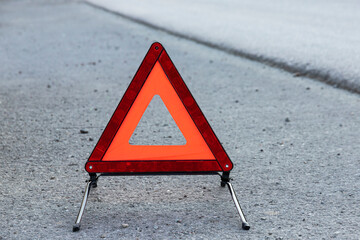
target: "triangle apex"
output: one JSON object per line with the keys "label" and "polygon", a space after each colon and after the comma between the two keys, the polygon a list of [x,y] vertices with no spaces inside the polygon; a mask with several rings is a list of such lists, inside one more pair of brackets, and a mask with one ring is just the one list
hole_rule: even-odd
{"label": "triangle apex", "polygon": [[155,42],[151,45],[150,49],[157,50],[155,51],[160,51],[164,49],[164,48],[160,42]]}

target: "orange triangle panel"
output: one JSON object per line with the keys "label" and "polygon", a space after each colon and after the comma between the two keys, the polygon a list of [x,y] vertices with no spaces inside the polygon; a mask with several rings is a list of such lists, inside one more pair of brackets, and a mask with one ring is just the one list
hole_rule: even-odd
{"label": "orange triangle panel", "polygon": [[[86,171],[90,173],[164,173],[192,173],[229,171],[234,167],[232,163],[183,80],[163,47],[160,43],[154,43],[150,48],[104,131],[85,166]],[[186,140],[186,144],[182,145],[130,145],[129,141],[147,107],[155,95],[159,95]]]}

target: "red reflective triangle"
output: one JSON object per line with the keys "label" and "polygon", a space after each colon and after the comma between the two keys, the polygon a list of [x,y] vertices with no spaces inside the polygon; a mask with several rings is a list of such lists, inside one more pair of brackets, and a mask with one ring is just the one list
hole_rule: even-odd
{"label": "red reflective triangle", "polygon": [[[186,85],[163,47],[160,43],[153,43],[149,50],[104,131],[87,162],[84,168],[90,173],[145,173],[200,172],[230,171],[233,165]],[[155,95],[159,95],[185,138],[187,143],[183,145],[129,145],[129,140],[151,100]]]}

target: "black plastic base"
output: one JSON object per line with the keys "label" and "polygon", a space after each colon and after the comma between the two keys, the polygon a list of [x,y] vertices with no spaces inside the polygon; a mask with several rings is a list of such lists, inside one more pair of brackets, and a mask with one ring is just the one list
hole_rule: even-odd
{"label": "black plastic base", "polygon": [[229,178],[230,172],[223,172],[223,174],[221,176],[221,187],[225,187],[227,182],[231,181],[230,180],[230,176]]}
{"label": "black plastic base", "polygon": [[73,232],[76,232],[80,230],[80,224],[74,224],[73,227]]}
{"label": "black plastic base", "polygon": [[91,186],[92,188],[96,188],[97,186],[98,177],[96,173],[95,174],[93,173],[88,174],[90,175]]}
{"label": "black plastic base", "polygon": [[251,229],[250,228],[250,225],[247,223],[242,223],[242,229],[247,230]]}

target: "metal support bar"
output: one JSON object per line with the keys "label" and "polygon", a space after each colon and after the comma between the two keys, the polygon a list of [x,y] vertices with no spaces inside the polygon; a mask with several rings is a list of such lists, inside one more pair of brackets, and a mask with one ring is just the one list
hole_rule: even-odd
{"label": "metal support bar", "polygon": [[[87,183],[84,194],[81,204],[79,212],[75,223],[73,226],[73,232],[79,231],[80,230],[80,226],[81,220],[85,210],[86,205],[91,188],[95,188],[97,185],[98,178],[104,174],[95,175],[97,174],[90,174],[90,178],[87,182]],[[241,220],[242,222],[242,228],[245,230],[249,230],[250,226],[246,220],[234,190],[230,182],[230,172],[223,172],[221,176],[221,186],[225,187],[225,183],[227,185],[238,212]],[[214,172],[210,172],[207,174],[217,174]],[[113,176],[111,175],[109,174],[109,176]]]}
{"label": "metal support bar", "polygon": [[236,196],[235,192],[230,182],[228,180],[226,183],[229,189],[231,195],[236,207],[239,214],[240,218],[242,222],[242,228],[245,230],[249,230],[250,228],[250,226],[246,220],[245,216],[244,215],[238,200]]}
{"label": "metal support bar", "polygon": [[80,209],[75,223],[73,226],[73,232],[79,231],[80,229],[80,224],[85,208],[87,202],[88,196],[90,192],[91,186],[95,183],[92,180],[88,180],[85,190],[84,196],[82,201]]}

